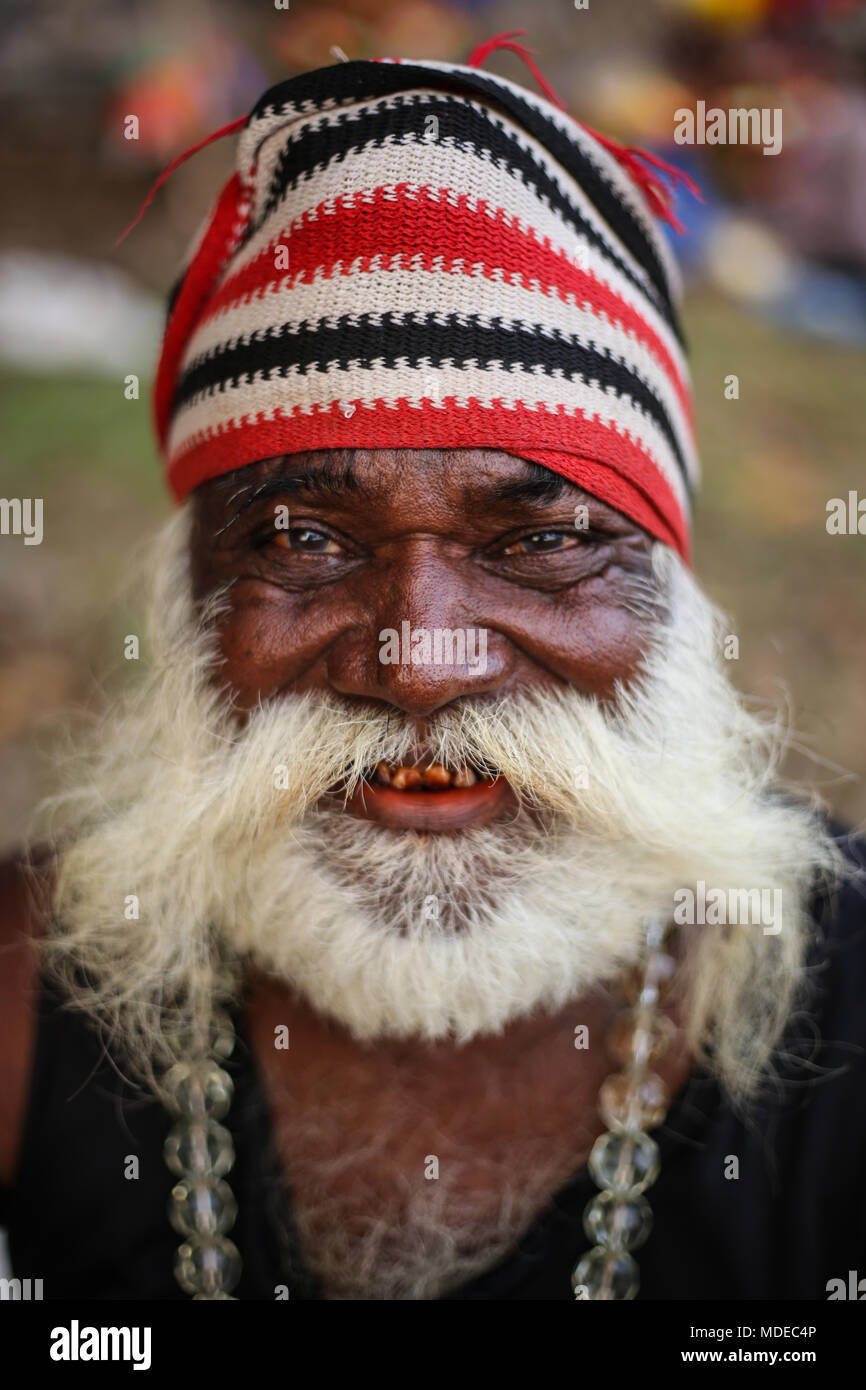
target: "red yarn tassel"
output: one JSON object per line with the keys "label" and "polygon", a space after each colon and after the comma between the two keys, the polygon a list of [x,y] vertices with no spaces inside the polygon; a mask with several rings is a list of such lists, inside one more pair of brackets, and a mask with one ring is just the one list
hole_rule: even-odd
{"label": "red yarn tassel", "polygon": [[[621,165],[640,188],[657,217],[670,225],[678,232],[683,233],[686,229],[672,211],[671,201],[672,189],[680,184],[693,196],[703,203],[703,196],[698,186],[688,174],[640,147],[621,145],[584,124],[583,128],[607,150]],[[649,164],[663,173],[669,182],[664,182],[645,167],[644,163]]]}
{"label": "red yarn tassel", "polygon": [[[621,145],[581,122],[578,122],[624,169],[641,190],[654,214],[680,232],[686,230],[672,211],[672,188],[681,183],[698,201],[704,201],[700,189],[687,174],[639,147]],[[527,30],[513,30],[497,35],[477,46],[467,60],[466,66],[479,68],[491,53],[500,49],[512,51],[524,61],[541,89],[550,101],[560,109],[566,111],[566,105],[549,85],[532,57],[532,50],[513,42],[515,38],[527,34]],[[646,168],[646,163],[651,165],[665,175],[669,184]]]}
{"label": "red yarn tassel", "polygon": [[158,191],[176,169],[189,158],[210,143],[240,130],[247,122],[247,116],[243,116],[218,129],[173,159],[157,178],[148,192],[132,222],[121,232],[114,243],[115,247],[119,246],[135,228],[139,224]]}
{"label": "red yarn tassel", "polygon": [[566,105],[546,80],[534,60],[533,51],[511,40],[527,34],[527,30],[504,31],[476,47],[464,65],[471,67],[479,67],[494,50],[502,49],[513,52],[526,64],[540,88],[550,102],[562,110],[566,111]]}

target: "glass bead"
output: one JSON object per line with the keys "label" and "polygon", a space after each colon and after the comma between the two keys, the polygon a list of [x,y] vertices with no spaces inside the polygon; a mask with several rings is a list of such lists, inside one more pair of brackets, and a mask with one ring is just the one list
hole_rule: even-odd
{"label": "glass bead", "polygon": [[645,1243],[652,1229],[652,1212],[649,1202],[641,1195],[623,1197],[609,1191],[597,1194],[587,1206],[584,1213],[583,1223],[586,1236],[597,1245],[611,1249],[630,1251],[638,1248]]}
{"label": "glass bead", "polygon": [[242,1263],[239,1251],[232,1241],[222,1237],[210,1239],[192,1239],[179,1247],[175,1257],[175,1275],[182,1289],[189,1295],[210,1298],[226,1293],[236,1286],[241,1275]]}
{"label": "glass bead", "polygon": [[642,1192],[656,1180],[660,1168],[658,1146],[650,1136],[640,1131],[618,1131],[602,1134],[594,1143],[588,1162],[589,1171],[598,1186],[626,1196]]}
{"label": "glass bead", "polygon": [[663,1000],[667,995],[676,972],[677,962],[672,955],[662,952],[656,952],[645,961],[630,967],[624,974],[620,983],[620,992],[629,1004],[636,1005],[646,985],[653,986],[658,992],[659,998]]}
{"label": "glass bead", "polygon": [[645,982],[643,987],[640,992],[637,1003],[637,1007],[642,1010],[652,1010],[656,1008],[659,1003],[660,995],[657,985]]}
{"label": "glass bead", "polygon": [[642,964],[637,964],[627,968],[618,982],[618,991],[629,1005],[635,1005],[638,999],[644,983],[644,969]]}
{"label": "glass bead", "polygon": [[599,1088],[599,1112],[609,1130],[650,1130],[662,1123],[670,1103],[669,1093],[662,1079],[657,1073],[630,1069],[609,1075]]}
{"label": "glass bead", "polygon": [[677,962],[674,956],[668,953],[660,951],[650,956],[647,962],[646,977],[649,982],[662,986],[670,984],[676,972]]}
{"label": "glass bead", "polygon": [[607,1039],[608,1049],[615,1060],[623,1067],[633,1062],[654,1065],[658,1063],[670,1047],[676,1035],[676,1028],[671,1019],[663,1014],[637,1010],[629,1010],[619,1015],[612,1024]]}
{"label": "glass bead", "polygon": [[181,1235],[211,1237],[224,1235],[234,1224],[237,1214],[237,1203],[229,1186],[224,1180],[188,1179],[177,1184],[172,1191],[169,1213],[172,1226]]}
{"label": "glass bead", "polygon": [[179,1177],[222,1177],[230,1170],[234,1162],[234,1146],[230,1132],[212,1119],[187,1122],[182,1120],[174,1126],[166,1138],[164,1149],[165,1161],[170,1170]]}
{"label": "glass bead", "polygon": [[216,1120],[223,1118],[229,1111],[235,1086],[230,1075],[213,1061],[204,1059],[199,1061],[177,1063],[168,1071],[163,1079],[163,1085],[169,1097],[175,1112],[189,1117],[202,1118],[209,1115]]}
{"label": "glass bead", "polygon": [[210,1049],[216,1059],[225,1060],[231,1056],[234,1050],[236,1038],[234,1025],[228,1013],[224,1011],[219,1011],[213,1017],[213,1038]]}
{"label": "glass bead", "polygon": [[584,1288],[586,1301],[621,1301],[634,1299],[639,1289],[639,1270],[635,1261],[627,1252],[613,1252],[601,1246],[596,1246],[580,1259],[574,1270],[572,1277],[572,1287],[575,1292]]}
{"label": "glass bead", "polygon": [[668,922],[662,917],[656,916],[645,920],[645,937],[648,953],[654,954],[661,950],[668,927]]}

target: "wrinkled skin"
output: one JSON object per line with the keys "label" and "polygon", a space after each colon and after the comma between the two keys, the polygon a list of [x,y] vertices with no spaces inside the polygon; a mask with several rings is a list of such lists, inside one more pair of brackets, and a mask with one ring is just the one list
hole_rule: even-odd
{"label": "wrinkled skin", "polygon": [[[264,461],[202,485],[196,493],[193,545],[194,583],[199,597],[232,580],[231,611],[220,624],[224,676],[244,709],[277,692],[323,690],[405,711],[420,721],[455,700],[565,682],[591,694],[609,698],[617,680],[631,677],[645,647],[646,619],[629,610],[630,581],[649,572],[650,539],[637,525],[563,479],[497,451],[345,450]],[[442,665],[383,665],[379,660],[379,632],[408,620],[413,628],[488,628],[487,670],[482,674]],[[288,506],[291,532],[275,529],[275,507]],[[588,507],[588,529],[575,529],[575,507]]]}

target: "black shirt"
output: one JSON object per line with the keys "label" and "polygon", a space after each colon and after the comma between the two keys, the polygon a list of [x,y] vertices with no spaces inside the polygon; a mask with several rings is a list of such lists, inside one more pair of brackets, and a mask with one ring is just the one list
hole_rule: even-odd
{"label": "black shirt", "polygon": [[[866,1278],[866,887],[855,880],[830,902],[818,897],[813,905],[820,936],[811,956],[814,990],[808,1013],[792,1017],[780,1051],[779,1076],[742,1119],[736,1115],[709,1074],[696,1069],[654,1136],[661,1147],[661,1174],[648,1193],[654,1217],[652,1236],[637,1253],[641,1300],[827,1300],[829,1280]],[[44,1299],[185,1299],[172,1274],[179,1237],[168,1224],[167,1207],[174,1180],[161,1154],[171,1117],[125,1081],[82,1017],[64,1009],[54,989],[43,980],[30,1097],[15,1188],[0,1191],[0,1225],[7,1226],[14,1275],[43,1281]],[[243,1300],[273,1300],[285,1285],[292,1300],[319,1298],[314,1276],[304,1267],[271,1138],[264,1092],[238,1010],[238,1044],[228,1066],[235,1081],[235,1099],[226,1121],[236,1144],[236,1164],[228,1178],[240,1209],[231,1236],[243,1256],[243,1275],[234,1295]],[[559,1192],[516,1248],[494,1268],[447,1296],[452,1300],[571,1300],[570,1273],[590,1245],[582,1229],[582,1210],[598,1189],[583,1169]],[[850,858],[866,869],[865,842],[839,836]],[[138,1157],[138,1178],[124,1177],[132,1155]]]}

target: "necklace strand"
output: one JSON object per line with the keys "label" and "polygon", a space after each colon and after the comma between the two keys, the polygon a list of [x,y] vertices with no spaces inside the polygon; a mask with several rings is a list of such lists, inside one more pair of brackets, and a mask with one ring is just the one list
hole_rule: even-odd
{"label": "necklace strand", "polygon": [[657,1007],[674,974],[675,960],[663,950],[667,926],[660,918],[645,921],[645,954],[643,966],[626,977],[625,990],[631,1006],[615,1019],[608,1038],[609,1051],[623,1068],[606,1079],[599,1090],[599,1109],[607,1129],[595,1141],[588,1160],[588,1171],[601,1191],[586,1205],[583,1216],[584,1234],[595,1244],[578,1262],[572,1274],[572,1290],[579,1301],[632,1300],[639,1290],[639,1268],[632,1252],[644,1244],[652,1229],[652,1211],[644,1193],[657,1179],[660,1171],[659,1146],[647,1131],[662,1124],[670,1103],[669,1092],[654,1067],[669,1047],[675,1032],[674,1023]]}
{"label": "necklace strand", "polygon": [[235,1042],[234,1026],[228,1014],[217,1015],[210,1055],[175,1064],[165,1075],[163,1083],[175,1121],[165,1141],[164,1154],[168,1168],[179,1178],[171,1193],[168,1216],[174,1229],[184,1238],[175,1255],[174,1274],[182,1290],[196,1301],[230,1300],[241,1275],[242,1261],[238,1248],[227,1236],[237,1217],[237,1203],[225,1177],[233,1167],[235,1155],[231,1133],[220,1122],[229,1112],[234,1090],[233,1080],[221,1064],[232,1054]]}

